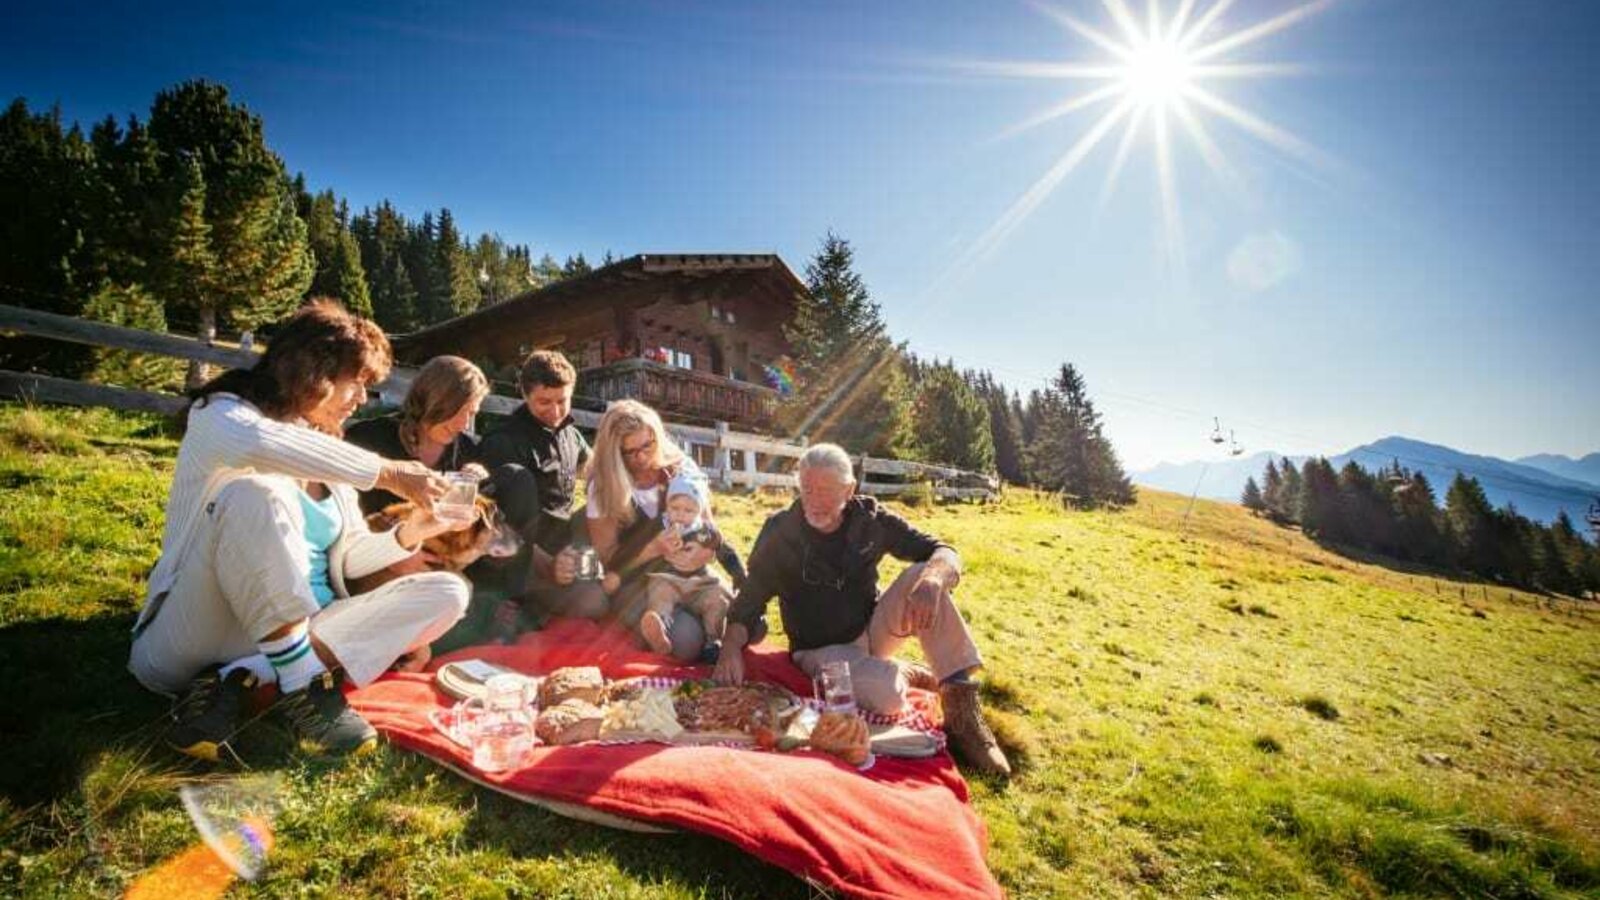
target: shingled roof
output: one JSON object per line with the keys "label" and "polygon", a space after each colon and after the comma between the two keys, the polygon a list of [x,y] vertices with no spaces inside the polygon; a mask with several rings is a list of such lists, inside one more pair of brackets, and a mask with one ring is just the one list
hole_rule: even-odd
{"label": "shingled roof", "polygon": [[639,254],[595,270],[589,274],[567,278],[488,307],[417,331],[391,337],[397,359],[414,364],[443,353],[513,362],[525,345],[547,346],[615,332],[620,311],[648,306],[666,299],[679,303],[710,302],[756,297],[792,307],[805,292],[805,286],[776,254]]}

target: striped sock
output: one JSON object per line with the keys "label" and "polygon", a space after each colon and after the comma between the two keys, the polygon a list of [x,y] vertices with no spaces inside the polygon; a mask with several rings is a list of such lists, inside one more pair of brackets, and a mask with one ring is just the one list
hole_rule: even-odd
{"label": "striped sock", "polygon": [[277,679],[277,675],[267,657],[259,653],[241,658],[225,665],[219,670],[219,677],[225,680],[231,672],[240,669],[245,669],[253,673],[261,684],[273,684]]}
{"label": "striped sock", "polygon": [[276,672],[280,693],[291,693],[305,688],[315,676],[327,670],[313,649],[307,624],[302,622],[282,638],[260,642],[258,646]]}

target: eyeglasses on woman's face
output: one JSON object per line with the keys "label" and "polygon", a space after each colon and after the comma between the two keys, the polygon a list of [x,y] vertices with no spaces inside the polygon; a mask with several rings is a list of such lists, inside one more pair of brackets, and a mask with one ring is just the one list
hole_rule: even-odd
{"label": "eyeglasses on woman's face", "polygon": [[650,458],[657,446],[657,441],[653,434],[646,432],[643,441],[637,442],[631,446],[625,438],[621,448],[621,453],[625,458],[637,460]]}

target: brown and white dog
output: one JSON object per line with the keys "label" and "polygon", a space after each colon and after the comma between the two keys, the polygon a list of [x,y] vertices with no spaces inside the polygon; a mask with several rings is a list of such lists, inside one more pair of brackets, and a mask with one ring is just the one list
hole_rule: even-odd
{"label": "brown and white dog", "polygon": [[[450,571],[459,573],[482,557],[505,558],[515,555],[521,548],[522,540],[515,530],[509,526],[494,500],[480,494],[476,501],[476,514],[471,525],[465,529],[447,531],[429,538],[422,543],[423,554],[397,563],[370,575],[352,581],[350,589],[353,594],[370,591],[396,578],[419,571]],[[415,505],[406,501],[393,504],[367,517],[368,526],[375,532],[386,531],[411,515]]]}

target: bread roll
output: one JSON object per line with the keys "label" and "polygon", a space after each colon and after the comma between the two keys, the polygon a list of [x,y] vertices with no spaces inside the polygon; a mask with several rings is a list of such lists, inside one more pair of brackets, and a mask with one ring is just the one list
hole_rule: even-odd
{"label": "bread roll", "polygon": [[870,741],[867,723],[859,716],[837,712],[826,712],[821,715],[810,737],[810,744],[814,748],[838,757],[852,765],[859,766],[865,762],[870,752]]}
{"label": "bread roll", "polygon": [[593,704],[580,699],[570,699],[544,710],[538,716],[535,727],[536,733],[542,742],[552,745],[565,745],[595,740],[599,738],[604,715],[601,709]]}
{"label": "bread roll", "polygon": [[539,700],[541,708],[554,707],[569,699],[579,699],[591,704],[598,704],[604,701],[605,685],[599,667],[560,667],[546,677],[540,687]]}

